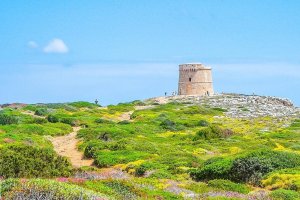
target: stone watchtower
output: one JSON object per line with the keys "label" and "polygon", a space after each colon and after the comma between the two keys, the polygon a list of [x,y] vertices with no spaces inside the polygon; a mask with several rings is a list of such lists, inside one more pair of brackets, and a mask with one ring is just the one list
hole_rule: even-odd
{"label": "stone watchtower", "polygon": [[209,96],[214,94],[213,87],[212,76],[212,72],[211,68],[207,67],[206,67],[202,64],[182,64],[180,65],[179,66],[179,73],[178,94],[181,95],[192,95]]}

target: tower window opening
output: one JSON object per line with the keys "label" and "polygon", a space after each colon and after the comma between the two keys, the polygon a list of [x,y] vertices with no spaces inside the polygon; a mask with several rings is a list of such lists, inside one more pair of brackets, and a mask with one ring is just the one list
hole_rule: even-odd
{"label": "tower window opening", "polygon": [[189,78],[189,82],[191,82],[192,78]]}

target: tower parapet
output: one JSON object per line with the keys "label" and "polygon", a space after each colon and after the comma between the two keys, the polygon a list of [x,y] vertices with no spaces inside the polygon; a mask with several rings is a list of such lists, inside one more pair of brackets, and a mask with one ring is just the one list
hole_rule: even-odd
{"label": "tower parapet", "polygon": [[179,65],[179,73],[178,94],[181,95],[192,95],[209,96],[214,94],[213,87],[212,74],[212,70],[211,68],[199,63],[194,63],[190,64],[183,64]]}

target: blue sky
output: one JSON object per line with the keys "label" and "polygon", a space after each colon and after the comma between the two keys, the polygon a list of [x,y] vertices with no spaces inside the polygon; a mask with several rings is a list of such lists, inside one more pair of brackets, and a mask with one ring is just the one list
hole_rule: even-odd
{"label": "blue sky", "polygon": [[219,92],[254,93],[264,95],[280,96],[292,99],[296,104],[300,106],[300,96],[297,90],[300,86],[300,11],[300,1],[294,0],[253,0],[249,1],[227,0],[135,0],[126,1],[98,0],[81,1],[53,0],[38,1],[28,0],[0,0],[0,103],[15,102],[33,103],[38,102],[61,102],[82,100],[91,101],[98,97],[102,104],[115,103],[161,95],[166,91],[170,92],[177,89],[178,64],[189,62],[201,62],[212,67],[215,91]]}

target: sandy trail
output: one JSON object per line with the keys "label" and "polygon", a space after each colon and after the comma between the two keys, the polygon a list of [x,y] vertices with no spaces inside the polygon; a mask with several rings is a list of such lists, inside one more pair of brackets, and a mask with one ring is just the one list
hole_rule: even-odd
{"label": "sandy trail", "polygon": [[84,159],[83,157],[83,153],[79,151],[78,152],[77,145],[79,141],[76,137],[77,133],[81,128],[79,127],[73,127],[73,132],[67,135],[62,136],[54,137],[50,139],[54,147],[54,149],[59,155],[64,156],[70,159],[71,164],[75,167],[90,166],[94,163],[92,159]]}

